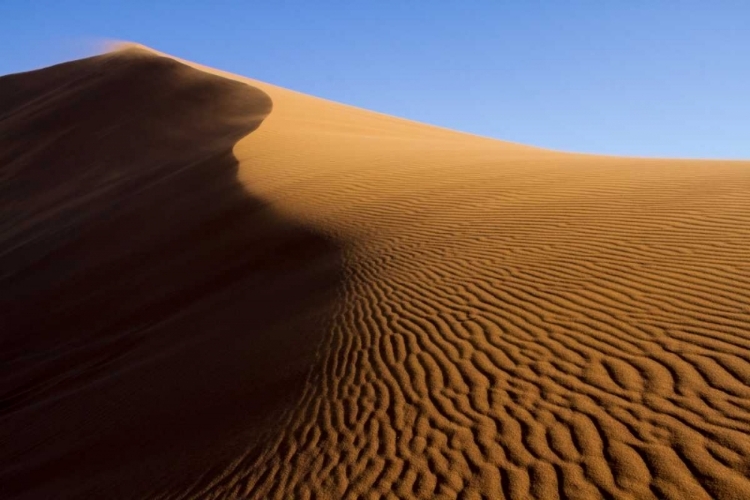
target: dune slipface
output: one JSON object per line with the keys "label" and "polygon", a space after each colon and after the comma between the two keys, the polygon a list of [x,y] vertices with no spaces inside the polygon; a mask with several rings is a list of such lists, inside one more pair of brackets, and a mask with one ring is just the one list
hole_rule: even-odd
{"label": "dune slipface", "polygon": [[[239,498],[697,499],[750,497],[750,162],[626,159],[561,153],[471,136],[365,111],[133,50],[0,80],[4,218],[2,238],[3,347],[2,484],[8,497]],[[178,97],[199,81],[207,99]],[[145,77],[157,65],[169,76]]]}
{"label": "dune slipface", "polygon": [[0,497],[9,498],[145,498],[159,491],[185,491],[211,483],[214,470],[253,450],[269,427],[299,394],[322,335],[338,277],[338,250],[327,240],[282,217],[245,190],[237,179],[238,163],[231,150],[236,142],[257,128],[272,109],[272,101],[262,90],[192,69],[173,60],[134,49],[0,79],[0,197],[3,201],[0,266],[2,317],[0,437]]}

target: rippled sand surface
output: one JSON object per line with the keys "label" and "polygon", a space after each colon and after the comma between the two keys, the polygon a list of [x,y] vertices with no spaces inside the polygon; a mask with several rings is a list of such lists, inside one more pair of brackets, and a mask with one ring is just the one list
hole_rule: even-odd
{"label": "rippled sand surface", "polygon": [[744,499],[750,493],[750,162],[636,159],[560,153],[453,132],[337,104],[129,47],[100,57],[0,79],[0,250],[2,321],[0,379],[0,482],[7,498],[189,498]]}

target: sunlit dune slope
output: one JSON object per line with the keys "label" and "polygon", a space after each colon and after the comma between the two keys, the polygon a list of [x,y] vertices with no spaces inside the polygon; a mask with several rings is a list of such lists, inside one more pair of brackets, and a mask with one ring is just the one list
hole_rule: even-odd
{"label": "sunlit dune slope", "polygon": [[3,206],[1,271],[3,314],[2,414],[0,480],[10,498],[68,497],[195,498],[741,499],[750,497],[750,162],[632,159],[560,153],[462,134],[349,107],[193,65],[189,68],[133,47],[110,55],[0,79],[0,144]]}

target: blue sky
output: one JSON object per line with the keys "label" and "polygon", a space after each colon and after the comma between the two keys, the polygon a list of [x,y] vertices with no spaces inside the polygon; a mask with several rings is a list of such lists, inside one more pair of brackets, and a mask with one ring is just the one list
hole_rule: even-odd
{"label": "blue sky", "polygon": [[106,39],[131,40],[197,62],[322,97],[394,115],[487,136],[562,150],[643,156],[722,158],[750,158],[750,2],[692,1],[488,1],[301,1],[87,0],[0,0],[0,74],[27,70],[91,54]]}

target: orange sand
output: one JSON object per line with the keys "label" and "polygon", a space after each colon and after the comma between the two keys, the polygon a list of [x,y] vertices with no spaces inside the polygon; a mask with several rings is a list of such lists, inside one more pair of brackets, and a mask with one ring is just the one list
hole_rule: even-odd
{"label": "orange sand", "polygon": [[0,495],[4,498],[189,498],[750,499],[750,162],[635,159],[560,153],[462,134],[341,105],[165,57],[137,46],[106,55],[0,79],[1,232]]}

